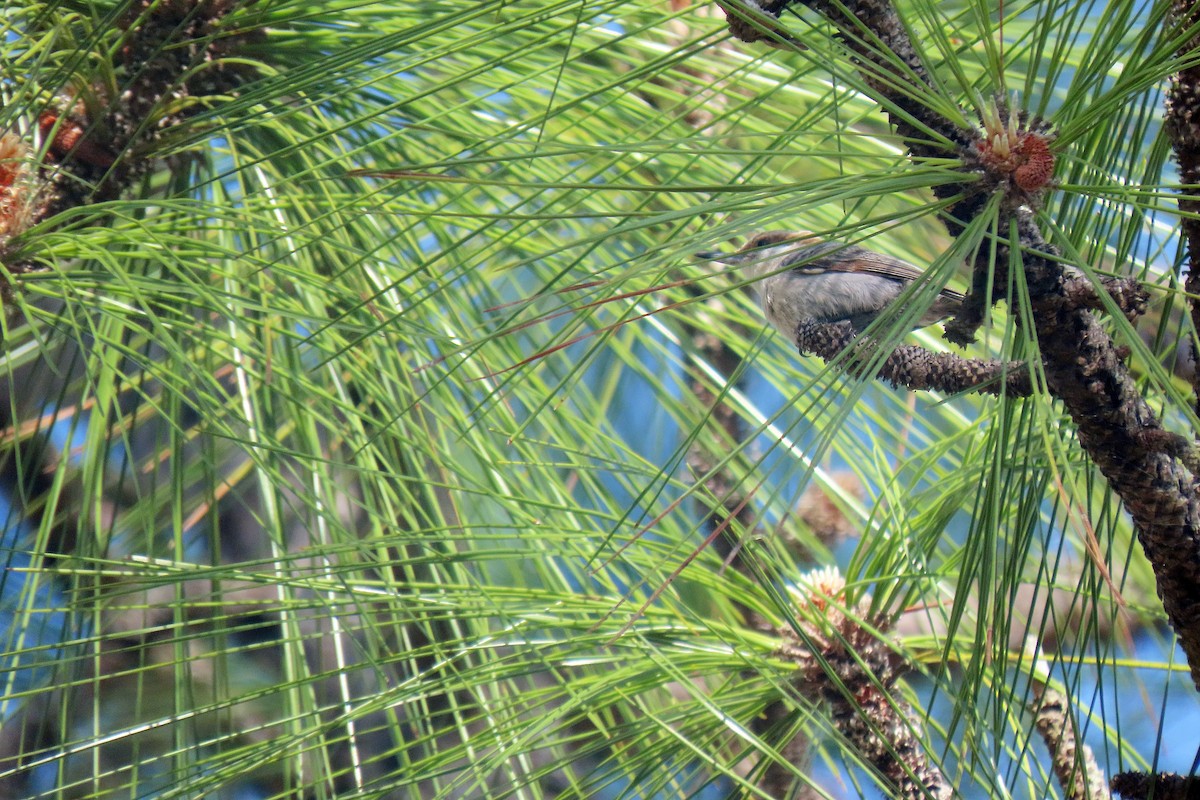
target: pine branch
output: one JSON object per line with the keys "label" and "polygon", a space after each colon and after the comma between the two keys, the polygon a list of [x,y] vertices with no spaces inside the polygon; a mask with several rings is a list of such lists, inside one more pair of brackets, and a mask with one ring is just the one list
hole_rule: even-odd
{"label": "pine branch", "polygon": [[915,99],[931,90],[931,81],[889,0],[851,0],[845,3],[809,0],[803,4],[827,16],[858,63],[866,84],[876,92],[914,159],[958,157],[965,182],[936,185],[933,193],[943,199],[958,196],[943,219],[955,237],[998,196],[999,230],[1013,229],[1019,250],[1010,259],[1009,245],[1001,244],[994,262],[981,248],[963,313],[947,327],[947,338],[961,343],[972,339],[982,317],[983,297],[1004,298],[1008,284],[1007,265],[1012,261],[1023,269],[1049,393],[1062,401],[1077,429],[1080,443],[1131,513],[1146,555],[1153,566],[1164,607],[1187,656],[1195,686],[1200,689],[1200,547],[1200,500],[1195,491],[1195,478],[1186,463],[1195,462],[1177,436],[1166,430],[1137,388],[1117,346],[1092,313],[1069,300],[1069,281],[1056,249],[1043,236],[1029,208],[1038,206],[1054,169],[1049,126],[996,103],[982,121],[982,132],[972,132]]}

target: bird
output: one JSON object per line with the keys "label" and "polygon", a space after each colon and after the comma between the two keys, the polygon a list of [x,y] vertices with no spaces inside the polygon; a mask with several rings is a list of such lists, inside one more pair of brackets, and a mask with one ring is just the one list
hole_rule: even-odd
{"label": "bird", "polygon": [[[705,252],[696,254],[701,258],[735,266],[747,265],[750,276],[758,282],[756,288],[765,317],[778,330],[793,339],[801,322],[834,323],[850,322],[856,335],[864,330],[899,297],[908,284],[922,275],[922,271],[908,262],[859,246],[824,240],[807,231],[770,231],[755,235],[735,253]],[[961,306],[963,295],[950,289],[942,289],[931,305],[914,321],[913,330],[928,326],[955,314]]]}

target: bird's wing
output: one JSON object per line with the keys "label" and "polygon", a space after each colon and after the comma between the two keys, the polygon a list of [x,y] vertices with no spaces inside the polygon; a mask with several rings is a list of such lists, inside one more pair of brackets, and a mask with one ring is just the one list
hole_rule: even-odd
{"label": "bird's wing", "polygon": [[[798,248],[783,259],[783,266],[790,267],[799,272],[813,274],[829,271],[834,272],[856,272],[873,274],[896,280],[907,281],[915,280],[923,274],[922,270],[903,260],[856,245],[844,245],[834,242],[822,242]],[[943,289],[941,293],[961,300],[964,296],[949,289]]]}

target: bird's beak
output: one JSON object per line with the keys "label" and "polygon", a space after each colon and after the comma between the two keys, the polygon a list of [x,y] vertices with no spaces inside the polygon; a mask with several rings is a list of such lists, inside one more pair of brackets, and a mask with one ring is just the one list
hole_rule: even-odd
{"label": "bird's beak", "polygon": [[712,261],[724,264],[736,264],[744,258],[744,254],[740,253],[727,253],[719,251],[701,251],[693,254],[697,260]]}

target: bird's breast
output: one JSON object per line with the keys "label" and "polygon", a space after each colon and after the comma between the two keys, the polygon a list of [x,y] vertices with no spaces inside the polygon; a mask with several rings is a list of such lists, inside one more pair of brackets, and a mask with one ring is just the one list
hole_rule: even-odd
{"label": "bird's breast", "polygon": [[797,326],[803,321],[830,323],[849,321],[860,331],[903,290],[904,283],[886,277],[867,273],[823,272],[815,274],[797,271],[792,271],[769,277],[761,285],[761,303],[766,317],[775,327],[789,337],[794,335]]}

